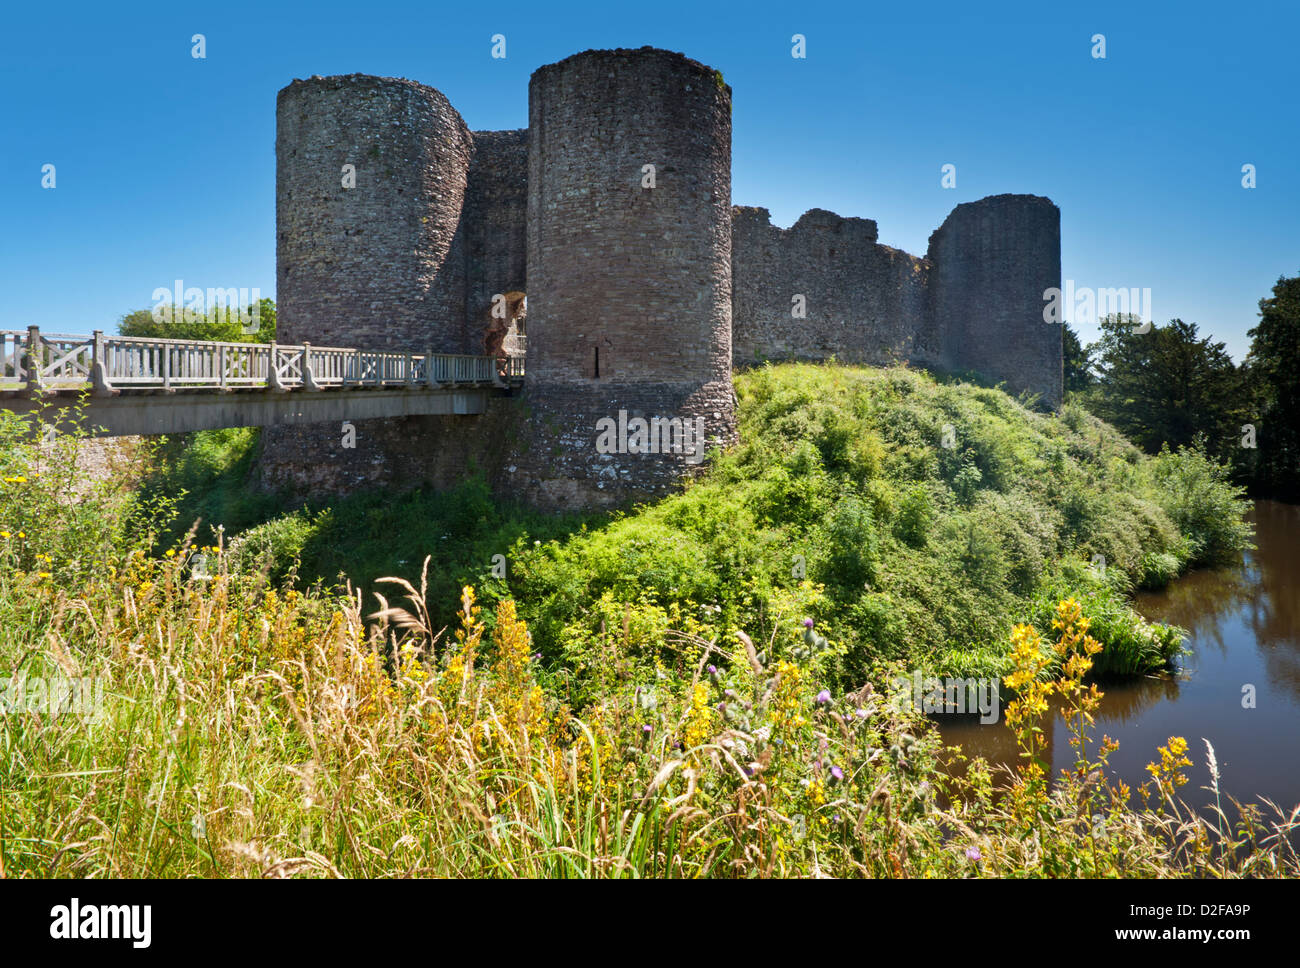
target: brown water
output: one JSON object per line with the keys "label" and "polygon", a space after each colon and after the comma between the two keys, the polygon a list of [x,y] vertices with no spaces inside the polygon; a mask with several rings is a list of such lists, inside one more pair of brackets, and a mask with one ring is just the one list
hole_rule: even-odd
{"label": "brown water", "polygon": [[[1220,789],[1244,802],[1266,797],[1287,810],[1300,803],[1300,506],[1258,500],[1253,511],[1258,549],[1248,554],[1242,565],[1227,570],[1194,572],[1172,583],[1164,592],[1138,594],[1134,607],[1150,620],[1173,623],[1187,630],[1190,653],[1180,658],[1176,675],[1099,684],[1104,694],[1092,738],[1109,735],[1121,744],[1110,760],[1112,772],[1135,788],[1149,778],[1143,766],[1158,757],[1155,750],[1172,736],[1185,736],[1194,766],[1185,770],[1190,782],[1179,793],[1188,804],[1204,807],[1214,796],[1201,789],[1210,783],[1202,737],[1213,745],[1221,774]],[[973,717],[937,717],[945,743],[962,745],[964,754],[1007,764],[1016,762],[1016,742],[1003,722],[981,726]],[[1074,762],[1074,751],[1059,712],[1045,728],[1054,775]],[[1254,686],[1254,708],[1243,707],[1244,688]]]}

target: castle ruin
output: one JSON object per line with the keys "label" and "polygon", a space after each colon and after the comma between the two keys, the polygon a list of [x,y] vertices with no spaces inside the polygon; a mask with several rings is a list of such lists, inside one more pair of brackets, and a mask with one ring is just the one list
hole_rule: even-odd
{"label": "castle ruin", "polygon": [[[486,414],[364,421],[353,449],[343,450],[336,426],[267,429],[260,468],[266,484],[337,494],[375,483],[450,486],[475,467],[499,490],[544,508],[616,505],[661,493],[697,465],[689,453],[602,453],[595,444],[601,419],[702,421],[711,446],[731,444],[736,434],[731,368],[772,360],[825,360],[877,364],[902,362],[973,374],[1057,406],[1062,392],[1061,327],[1043,322],[1043,291],[1060,285],[1059,211],[1049,199],[1005,194],[958,206],[932,235],[924,259],[877,243],[876,223],[814,208],[785,230],[772,226],[766,209],[731,206],[731,91],[717,71],[677,53],[645,48],[583,52],[535,71],[529,85],[529,127],[519,131],[471,131],[442,93],[413,81],[357,74],[296,80],[279,92],[277,107],[277,282],[279,337],[283,342],[481,354],[495,296],[513,307],[507,343],[527,346],[524,391],[494,399]],[[343,187],[343,166],[353,166],[355,186]]]}

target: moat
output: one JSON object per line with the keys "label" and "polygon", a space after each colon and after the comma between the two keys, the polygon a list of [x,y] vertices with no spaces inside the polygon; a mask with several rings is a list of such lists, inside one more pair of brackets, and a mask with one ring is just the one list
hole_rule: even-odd
{"label": "moat", "polygon": [[[1172,583],[1166,591],[1138,594],[1134,605],[1147,619],[1179,625],[1189,633],[1174,675],[1100,684],[1105,694],[1092,736],[1109,735],[1121,744],[1110,760],[1113,773],[1135,788],[1148,778],[1144,765],[1157,757],[1155,749],[1177,734],[1187,739],[1193,766],[1179,795],[1197,808],[1212,803],[1203,737],[1213,745],[1220,770],[1220,790],[1246,802],[1267,798],[1289,811],[1300,802],[1300,776],[1295,752],[1300,746],[1300,506],[1258,500],[1253,508],[1257,547],[1234,569],[1196,571]],[[974,717],[938,717],[945,743],[961,745],[967,756],[981,755],[994,762],[1013,763],[1016,755],[1015,740],[1003,722],[982,727]],[[1054,775],[1071,764],[1074,754],[1059,713],[1046,728]]]}

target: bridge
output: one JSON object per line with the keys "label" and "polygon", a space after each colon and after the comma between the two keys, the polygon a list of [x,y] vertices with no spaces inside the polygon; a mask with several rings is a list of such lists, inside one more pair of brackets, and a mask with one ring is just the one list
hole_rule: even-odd
{"label": "bridge", "polygon": [[35,325],[24,331],[0,330],[0,410],[35,416],[46,425],[70,422],[72,407],[84,406],[84,428],[93,436],[172,434],[225,427],[286,425],[406,416],[483,413],[491,396],[507,393],[523,383],[524,357],[511,355],[503,365],[491,357],[297,345],[196,341],[140,337],[43,335]]}

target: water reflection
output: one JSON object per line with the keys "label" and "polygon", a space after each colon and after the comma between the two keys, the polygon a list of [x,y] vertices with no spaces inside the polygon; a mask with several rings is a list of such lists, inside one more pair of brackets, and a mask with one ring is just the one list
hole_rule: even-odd
{"label": "water reflection", "polygon": [[[1300,801],[1300,577],[1300,507],[1260,500],[1253,509],[1257,547],[1238,568],[1197,572],[1176,581],[1164,592],[1139,594],[1134,607],[1149,619],[1177,624],[1188,631],[1188,653],[1174,676],[1099,684],[1105,695],[1089,742],[1092,749],[1104,733],[1121,742],[1111,759],[1113,772],[1134,787],[1148,779],[1144,766],[1171,735],[1186,736],[1195,767],[1187,771],[1191,781],[1181,792],[1189,804],[1208,804],[1204,738],[1214,746],[1222,774],[1221,788],[1243,801],[1266,797],[1289,809]],[[1003,722],[981,726],[974,717],[940,719],[944,741],[961,745],[967,756],[981,755],[994,762],[1015,763],[1017,753],[1014,738]],[[1054,773],[1069,766],[1076,757],[1058,707],[1050,723],[1043,726]]]}

